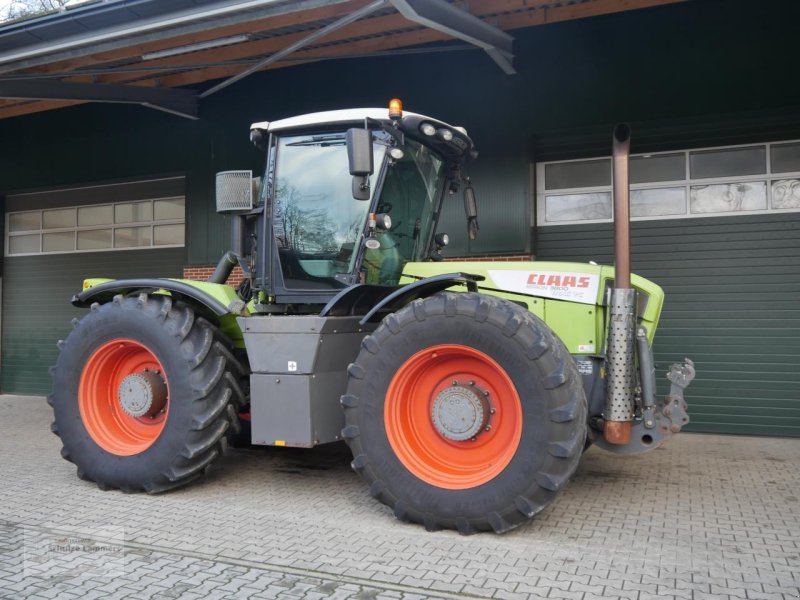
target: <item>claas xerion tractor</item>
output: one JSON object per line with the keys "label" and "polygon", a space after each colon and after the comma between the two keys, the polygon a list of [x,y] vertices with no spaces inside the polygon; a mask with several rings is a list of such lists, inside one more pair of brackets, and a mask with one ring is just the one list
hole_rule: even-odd
{"label": "claas xerion tractor", "polygon": [[[255,179],[248,170],[217,174],[217,209],[231,221],[232,246],[207,282],[173,279],[87,279],[72,304],[90,309],[62,343],[53,375],[54,430],[63,441],[63,457],[76,464],[79,477],[106,488],[156,493],[186,484],[202,474],[244,430],[251,444],[308,448],[344,440],[353,452],[352,468],[365,479],[371,495],[390,506],[397,518],[435,528],[504,532],[528,520],[552,502],[574,472],[585,447],[592,443],[617,454],[638,454],[661,446],[688,422],[683,391],[695,374],[691,360],[671,366],[669,395],[657,398],[652,343],[664,297],[658,285],[630,273],[627,171],[629,128],[619,125],[614,132],[616,266],[552,262],[442,262],[447,235],[436,230],[443,203],[463,192],[469,236],[474,238],[478,229],[475,195],[465,167],[477,154],[465,129],[403,110],[398,100],[388,108],[330,111],[252,125],[250,140],[267,154],[264,175]],[[234,267],[242,268],[243,282],[236,288],[225,284]]]}

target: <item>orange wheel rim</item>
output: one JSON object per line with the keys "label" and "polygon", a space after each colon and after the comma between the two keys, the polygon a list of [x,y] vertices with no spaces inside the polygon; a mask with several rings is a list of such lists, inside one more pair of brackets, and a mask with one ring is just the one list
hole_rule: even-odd
{"label": "orange wheel rim", "polygon": [[403,363],[390,383],[385,402],[384,417],[388,440],[399,460],[412,474],[431,485],[448,489],[467,489],[486,483],[503,471],[515,455],[522,435],[522,406],[516,388],[505,370],[489,356],[473,348],[459,345],[435,345],[416,353]]}
{"label": "orange wheel rim", "polygon": [[[152,351],[142,344],[131,339],[122,338],[109,341],[95,350],[85,364],[80,380],[78,396],[80,414],[85,428],[94,441],[105,450],[118,456],[129,456],[140,453],[150,447],[163,432],[169,407],[168,382],[161,364]],[[129,415],[121,399],[125,393],[122,386],[130,382],[154,378],[154,374],[161,379],[166,390],[165,397],[162,393],[157,406],[152,406],[149,413],[138,416]]]}

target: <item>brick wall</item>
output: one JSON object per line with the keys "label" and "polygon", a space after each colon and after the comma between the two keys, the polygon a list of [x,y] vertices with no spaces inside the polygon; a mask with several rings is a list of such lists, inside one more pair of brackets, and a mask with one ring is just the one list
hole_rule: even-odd
{"label": "brick wall", "polygon": [[[186,279],[201,281],[205,281],[215,271],[215,266],[185,266],[183,270],[183,278]],[[243,273],[240,267],[236,266],[229,277],[227,281],[228,284],[235,287],[239,285],[243,279]]]}

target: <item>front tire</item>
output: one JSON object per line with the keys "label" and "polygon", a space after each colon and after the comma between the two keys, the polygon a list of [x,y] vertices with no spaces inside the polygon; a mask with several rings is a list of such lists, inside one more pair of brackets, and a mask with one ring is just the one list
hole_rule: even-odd
{"label": "front tire", "polygon": [[342,398],[346,424],[342,433],[354,455],[352,466],[368,482],[371,494],[392,508],[397,518],[423,524],[427,529],[450,528],[465,534],[488,530],[500,533],[522,524],[551,503],[576,469],[586,435],[586,399],[575,364],[561,342],[541,320],[514,304],[489,296],[471,293],[444,293],[414,302],[386,318],[374,332],[365,338],[356,361],[348,367],[348,391]]}
{"label": "front tire", "polygon": [[95,304],[83,319],[73,321],[74,328],[65,341],[59,343],[60,353],[53,371],[53,393],[48,398],[56,416],[52,429],[63,441],[62,457],[76,464],[79,478],[96,482],[102,489],[117,488],[127,491],[161,492],[187,483],[201,474],[222,452],[222,440],[230,429],[238,425],[237,411],[244,399],[238,380],[244,375],[243,369],[231,352],[229,341],[213,324],[195,314],[191,308],[166,296],[141,294],[134,297],[116,296],[112,302],[103,305]]}

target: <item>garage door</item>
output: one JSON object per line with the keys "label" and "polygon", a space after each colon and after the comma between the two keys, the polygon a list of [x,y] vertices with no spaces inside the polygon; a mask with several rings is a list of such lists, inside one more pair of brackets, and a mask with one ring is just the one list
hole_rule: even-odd
{"label": "garage door", "polygon": [[103,277],[114,278],[147,276],[180,277],[185,259],[185,216],[184,178],[167,177],[159,179],[10,195],[6,197],[5,255],[3,260],[1,373],[0,384],[4,393],[45,394],[50,391],[49,366],[55,363],[57,355],[56,341],[68,335],[71,318],[81,316],[84,311],[72,307],[69,301],[86,277]]}
{"label": "garage door", "polygon": [[[691,430],[702,431],[800,436],[800,211],[800,144],[784,142],[639,156],[632,159],[632,214],[637,215],[632,226],[633,269],[660,284],[666,292],[665,308],[655,340],[656,359],[661,372],[685,355],[696,360],[698,376],[686,396],[690,403]],[[538,165],[538,255],[539,259],[613,262],[608,160],[601,159]],[[667,391],[662,379],[660,393]]]}

